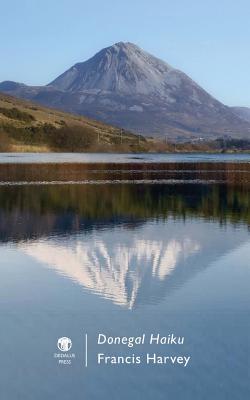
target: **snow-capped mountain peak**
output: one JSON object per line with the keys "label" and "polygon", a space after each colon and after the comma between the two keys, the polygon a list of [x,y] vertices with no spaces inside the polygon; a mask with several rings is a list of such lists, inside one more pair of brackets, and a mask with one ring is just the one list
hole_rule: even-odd
{"label": "snow-capped mountain peak", "polygon": [[161,95],[165,95],[166,84],[178,84],[180,80],[179,73],[166,63],[144,51],[134,44],[130,43],[119,42],[100,51],[86,62],[78,63],[49,84],[59,90],[64,90],[73,92],[94,89],[128,95],[138,94],[149,95],[155,93]]}

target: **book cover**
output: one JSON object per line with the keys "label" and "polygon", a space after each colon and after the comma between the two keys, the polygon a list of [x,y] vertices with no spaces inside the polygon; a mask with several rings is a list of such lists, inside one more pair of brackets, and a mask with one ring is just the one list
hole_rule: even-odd
{"label": "book cover", "polygon": [[250,396],[250,247],[249,234],[250,212],[250,121],[249,45],[250,30],[248,21],[250,6],[246,1],[231,2],[167,1],[52,1],[11,1],[1,3],[0,132],[0,350],[1,357],[0,400],[247,400]]}

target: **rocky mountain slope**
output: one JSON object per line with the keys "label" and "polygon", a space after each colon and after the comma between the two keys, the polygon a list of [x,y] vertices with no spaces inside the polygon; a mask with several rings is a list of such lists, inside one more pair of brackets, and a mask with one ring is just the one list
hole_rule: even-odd
{"label": "rocky mountain slope", "polygon": [[248,122],[250,122],[250,108],[246,107],[231,107],[231,109],[234,113],[235,114],[242,119]]}
{"label": "rocky mountain slope", "polygon": [[31,86],[7,81],[0,83],[0,91],[31,100],[52,107],[83,115],[133,131],[152,136],[160,136],[188,138],[193,138],[197,137],[210,138],[226,135],[237,137],[250,137],[250,124],[231,109],[218,101],[211,96],[184,73],[175,69],[166,63],[144,51],[134,44],[119,42],[101,51],[87,61],[76,64],[46,86]]}

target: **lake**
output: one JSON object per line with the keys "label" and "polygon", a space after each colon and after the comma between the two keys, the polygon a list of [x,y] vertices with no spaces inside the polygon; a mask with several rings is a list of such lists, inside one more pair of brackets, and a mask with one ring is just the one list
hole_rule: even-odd
{"label": "lake", "polygon": [[137,154],[115,153],[0,153],[0,164],[5,163],[35,163],[33,162],[42,163],[132,163],[141,163],[145,162],[149,163],[154,162],[158,163],[169,162],[216,162],[250,162],[250,153],[243,154],[239,153],[231,153],[233,154],[226,153],[222,154],[210,153],[166,153],[163,154],[159,153],[141,153]]}
{"label": "lake", "polygon": [[[1,328],[0,333],[2,370],[0,378],[1,398],[8,400],[130,399],[245,400],[249,398],[250,268],[250,242],[249,234],[250,212],[249,155],[223,156],[192,155],[182,158],[178,155],[154,155],[150,161],[138,155],[99,156],[83,155],[19,155],[12,157],[1,154],[0,159],[0,308]],[[125,339],[118,344],[98,343],[99,334],[108,338],[138,338],[138,343],[128,346]],[[160,338],[184,338],[183,344],[150,343],[151,335],[157,337],[158,333]],[[67,351],[59,351],[57,340],[70,337],[72,347]],[[167,357],[165,363],[147,362],[154,354],[158,357]],[[190,359],[185,367],[182,359]],[[125,362],[116,362],[119,358]]]}

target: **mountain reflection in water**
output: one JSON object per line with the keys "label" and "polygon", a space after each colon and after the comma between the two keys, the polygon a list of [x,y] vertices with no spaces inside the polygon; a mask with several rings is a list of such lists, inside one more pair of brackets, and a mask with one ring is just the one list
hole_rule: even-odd
{"label": "mountain reflection in water", "polygon": [[[249,380],[248,374],[250,296],[249,283],[250,163],[246,160],[238,163],[174,163],[161,165],[140,163],[138,167],[126,165],[21,164],[0,166],[0,253],[1,259],[0,300],[2,369],[0,383],[5,400],[91,399],[148,400],[176,399],[197,400],[244,400],[249,398]],[[145,358],[147,353],[154,353],[160,356],[191,356],[190,364],[185,369],[178,365],[146,365]],[[137,337],[145,333],[146,339],[144,346],[98,345],[97,338],[99,333],[114,337]],[[64,336],[70,338],[73,344],[72,351],[76,356],[71,365],[59,365],[53,355],[58,352],[57,340]],[[99,351],[108,356],[142,356],[142,365],[97,365],[97,355]],[[184,345],[150,345],[148,339],[152,333],[161,336],[175,335],[185,337]],[[88,335],[88,368],[85,368],[86,352],[83,338]]]}
{"label": "mountain reflection in water", "polygon": [[34,241],[19,245],[19,249],[44,265],[54,270],[61,275],[71,279],[82,287],[111,300],[115,303],[131,309],[142,304],[153,304],[158,302],[170,291],[180,286],[197,272],[205,268],[218,258],[240,245],[247,240],[246,234],[240,234],[235,238],[233,229],[220,229],[214,233],[214,227],[212,223],[187,220],[188,221],[170,221],[166,222],[148,223],[132,231],[120,227],[84,235],[73,235],[69,238],[60,237]]}
{"label": "mountain reflection in water", "polygon": [[[216,260],[236,248],[248,239],[249,209],[249,194],[247,188],[216,184],[218,185],[133,185],[64,186],[36,187],[2,187],[0,205],[1,242],[7,241],[16,243],[18,250],[90,291],[129,309],[158,302],[174,289],[179,287],[196,274],[209,266]],[[246,227],[235,234],[238,224]]]}

